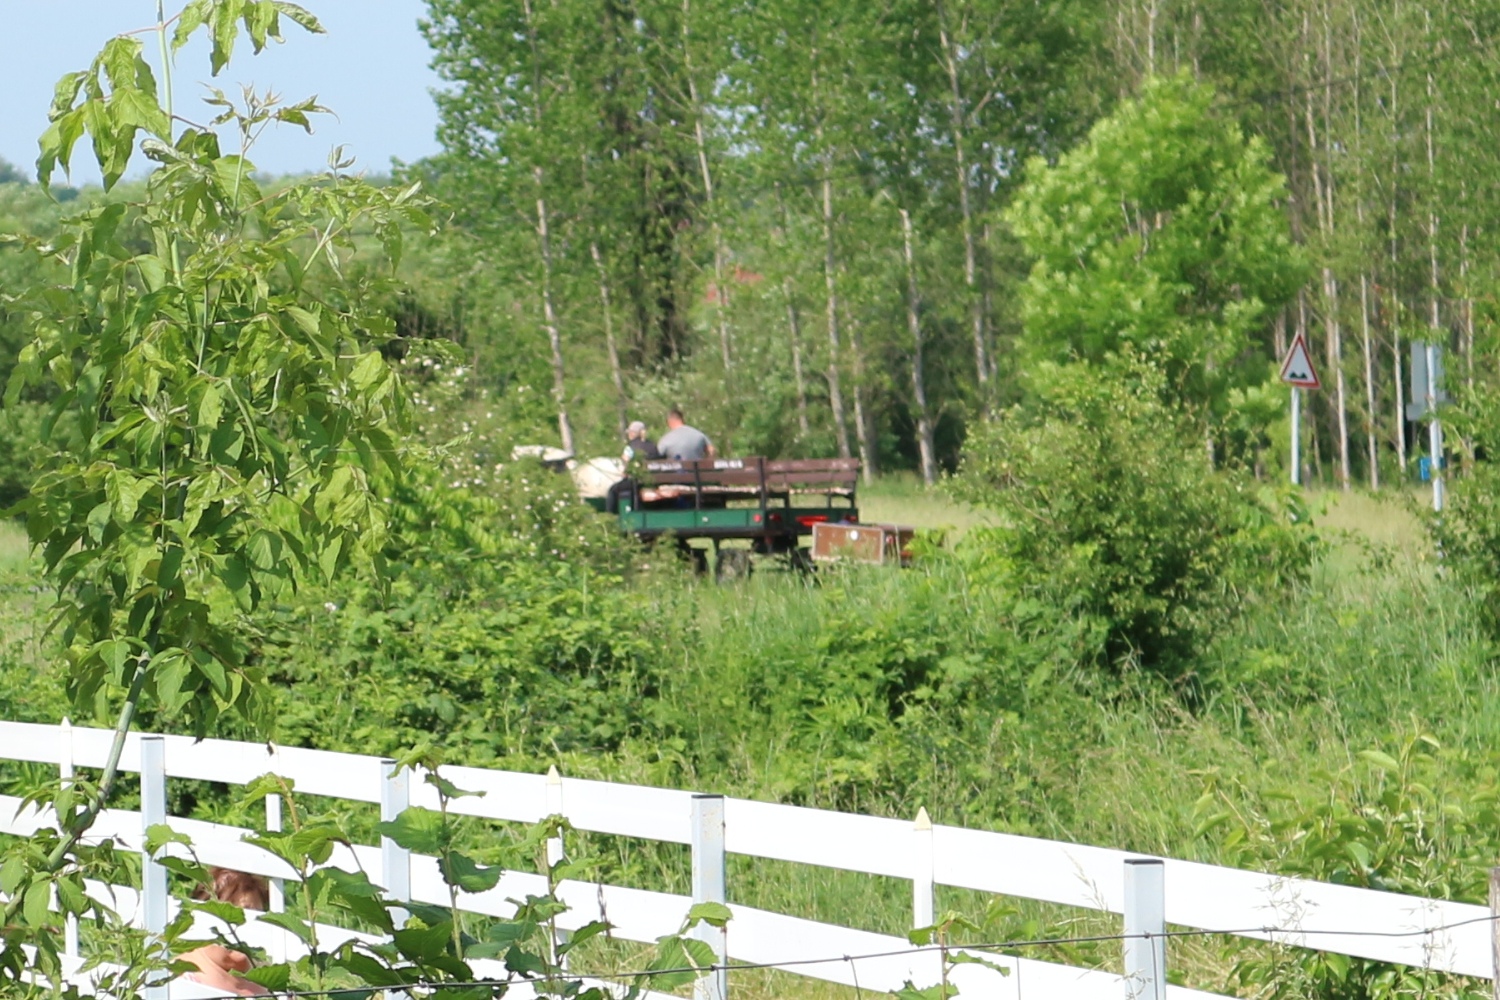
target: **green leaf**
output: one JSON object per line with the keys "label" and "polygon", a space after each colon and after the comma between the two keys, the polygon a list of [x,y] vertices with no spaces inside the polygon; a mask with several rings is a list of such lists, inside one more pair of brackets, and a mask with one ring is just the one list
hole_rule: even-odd
{"label": "green leaf", "polygon": [[223,413],[223,395],[219,388],[212,383],[206,383],[199,398],[196,419],[196,424],[200,432],[211,432],[217,428]]}
{"label": "green leaf", "polygon": [[166,844],[172,843],[190,846],[192,842],[189,836],[164,824],[152,824],[146,828],[145,845],[148,852],[154,854]]}
{"label": "green leaf", "polygon": [[217,0],[212,5],[208,20],[212,41],[210,57],[211,75],[217,76],[230,59],[238,33],[238,20],[245,0]]}
{"label": "green leaf", "polygon": [[388,906],[395,905],[386,901],[382,887],[373,884],[363,872],[348,872],[335,868],[322,868],[308,878],[308,891],[318,898],[326,898],[328,905],[338,907],[359,920],[390,934],[395,928]]}
{"label": "green leaf", "polygon": [[173,650],[166,654],[160,655],[152,663],[152,677],[157,698],[163,711],[170,714],[177,712],[193,698],[193,691],[187,687],[186,682],[192,671],[191,663],[186,655],[179,650]]}
{"label": "green leaf", "polygon": [[51,884],[47,881],[36,881],[29,886],[25,893],[22,911],[26,922],[34,927],[44,927],[52,923],[50,908],[51,900]]}
{"label": "green leaf", "polygon": [[186,45],[192,34],[205,23],[210,11],[212,0],[191,0],[180,13],[171,43],[174,53]]}
{"label": "green leaf", "polygon": [[441,922],[432,926],[424,927],[408,927],[394,931],[393,940],[400,954],[415,963],[429,965],[446,955],[452,944],[453,926],[447,922]]}
{"label": "green leaf", "polygon": [[247,919],[243,908],[232,904],[216,900],[208,900],[206,901],[197,901],[191,904],[193,908],[211,914],[221,921],[230,926],[242,926]]}
{"label": "green leaf", "polygon": [[272,993],[279,993],[287,991],[290,983],[291,969],[290,965],[283,963],[271,965],[258,965],[241,974],[245,978],[262,986]]}
{"label": "green leaf", "polygon": [[287,930],[310,948],[314,945],[315,933],[310,924],[305,920],[291,913],[265,913],[259,916],[258,921]]}
{"label": "green leaf", "polygon": [[1008,976],[1011,971],[1009,967],[1000,964],[993,960],[973,952],[961,951],[949,951],[947,957],[949,962],[954,965],[971,964],[979,965],[997,972],[1004,976]]}
{"label": "green leaf", "polygon": [[461,789],[434,769],[424,771],[423,778],[424,782],[437,790],[440,796],[449,800],[467,797],[483,797],[486,793],[482,791],[473,791]]}
{"label": "green leaf", "polygon": [[381,822],[376,825],[376,830],[381,836],[389,838],[405,849],[423,854],[438,854],[444,849],[447,838],[443,816],[439,813],[420,807],[409,807],[397,816],[395,820]]}
{"label": "green leaf", "polygon": [[481,866],[465,855],[455,852],[451,852],[439,860],[439,867],[445,882],[469,893],[480,893],[495,888],[504,872],[502,866]]}
{"label": "green leaf", "polygon": [[286,17],[306,30],[311,33],[321,34],[326,32],[316,17],[303,7],[293,3],[276,0],[275,5],[278,14]]}
{"label": "green leaf", "polygon": [[142,129],[163,140],[170,139],[170,122],[164,109],[159,105],[154,97],[136,89],[116,90],[109,103],[119,122],[123,125]]}
{"label": "green leaf", "polygon": [[612,925],[604,921],[592,921],[568,934],[567,940],[559,945],[559,952],[565,954],[586,942],[602,934],[606,934],[610,930]]}
{"label": "green leaf", "polygon": [[372,351],[364,354],[355,365],[350,375],[350,381],[359,391],[367,391],[389,376],[389,367],[379,352]]}
{"label": "green leaf", "polygon": [[0,891],[8,895],[14,893],[26,876],[27,868],[23,858],[20,854],[12,853],[0,867]]}
{"label": "green leaf", "polygon": [[717,902],[702,902],[692,906],[687,914],[684,929],[688,929],[700,923],[706,924],[718,928],[724,928],[732,918],[732,912],[727,905]]}
{"label": "green leaf", "polygon": [[1364,750],[1356,754],[1359,758],[1373,764],[1381,769],[1391,773],[1399,773],[1401,769],[1400,763],[1387,753],[1377,750]]}

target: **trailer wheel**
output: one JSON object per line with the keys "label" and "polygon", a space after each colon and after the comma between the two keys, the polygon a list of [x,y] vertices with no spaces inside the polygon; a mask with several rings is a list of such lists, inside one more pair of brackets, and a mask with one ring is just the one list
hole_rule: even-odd
{"label": "trailer wheel", "polygon": [[794,546],[787,551],[788,565],[792,571],[810,575],[816,571],[816,564],[812,561],[809,548]]}
{"label": "trailer wheel", "polygon": [[715,567],[715,577],[720,581],[748,578],[754,570],[750,550],[725,548],[718,551]]}

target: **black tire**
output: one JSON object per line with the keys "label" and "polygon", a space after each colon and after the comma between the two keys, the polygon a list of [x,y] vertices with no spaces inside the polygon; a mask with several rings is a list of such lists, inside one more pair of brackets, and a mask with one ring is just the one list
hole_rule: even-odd
{"label": "black tire", "polygon": [[752,553],[748,550],[723,548],[718,552],[715,567],[715,577],[721,582],[749,577],[753,571]]}

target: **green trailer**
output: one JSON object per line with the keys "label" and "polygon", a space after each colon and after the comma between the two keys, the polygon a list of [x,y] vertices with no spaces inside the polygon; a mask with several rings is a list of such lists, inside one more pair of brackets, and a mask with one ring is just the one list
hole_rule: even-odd
{"label": "green trailer", "polygon": [[801,543],[818,523],[858,523],[859,515],[856,492],[860,468],[858,459],[775,460],[749,457],[693,461],[659,460],[645,463],[640,476],[618,485],[612,492],[621,530],[649,543],[668,535],[682,548],[690,550],[701,568],[706,562],[706,552],[689,544],[695,539],[706,539],[717,554],[725,540],[749,540],[749,549],[725,549],[718,564],[747,560],[749,553],[787,557],[795,566],[807,565],[807,552]]}

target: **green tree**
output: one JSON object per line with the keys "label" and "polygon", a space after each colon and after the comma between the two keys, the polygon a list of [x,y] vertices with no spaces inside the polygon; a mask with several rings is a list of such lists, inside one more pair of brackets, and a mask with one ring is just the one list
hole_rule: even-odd
{"label": "green tree", "polygon": [[1035,262],[1023,291],[1024,347],[1034,360],[1107,362],[1128,347],[1163,367],[1168,399],[1222,414],[1230,388],[1258,382],[1267,374],[1256,340],[1267,330],[1272,313],[1294,295],[1307,273],[1277,203],[1284,193],[1283,179],[1268,166],[1265,146],[1213,111],[1213,90],[1181,77],[1149,80],[1142,93],[1093,127],[1086,142],[1053,165],[1034,159],[1028,166],[1027,181],[1005,217]]}
{"label": "green tree", "polygon": [[171,54],[202,28],[212,37],[212,71],[222,69],[242,31],[257,50],[278,39],[284,19],[321,32],[312,14],[288,2],[198,0],[156,27],[165,75],[160,85],[136,33],[111,39],[89,67],[60,81],[37,163],[44,188],[87,134],[108,188],[124,173],[138,145],[156,167],[134,197],[92,204],[65,222],[51,240],[26,235],[21,244],[63,281],[35,286],[20,304],[31,332],[7,388],[7,406],[45,385],[52,398],[41,433],[38,476],[20,510],[57,592],[55,623],[66,651],[68,687],[81,714],[115,718],[115,736],[103,775],[90,795],[66,788],[56,803],[62,833],[7,851],[4,967],[19,975],[23,943],[37,947],[43,973],[56,971],[56,942],[44,931],[45,913],[26,903],[25,926],[16,923],[23,900],[44,899],[54,886],[70,910],[86,909],[75,847],[110,796],[126,734],[144,703],[184,715],[200,735],[225,711],[241,712],[257,723],[265,689],[256,663],[253,613],[260,604],[378,553],[386,520],[380,493],[401,471],[404,391],[377,348],[390,322],[363,307],[385,279],[348,266],[358,232],[376,234],[391,262],[399,255],[402,226],[425,225],[416,188],[378,188],[337,172],[263,192],[247,155],[254,136],[272,122],[304,126],[319,109],[310,101],[283,106],[248,94],[242,106],[213,91],[209,101],[242,141],[226,152],[211,127],[179,126],[172,114]]}
{"label": "green tree", "polygon": [[976,529],[964,545],[997,575],[996,582],[1084,624],[1096,637],[1103,662],[1118,670],[1139,666],[1173,679],[1187,679],[1206,644],[1231,622],[1243,604],[1305,578],[1313,549],[1306,517],[1268,487],[1256,489],[1241,472],[1212,469],[1201,452],[1202,426],[1162,400],[1168,393],[1165,370],[1127,353],[1116,370],[1091,365],[1042,363],[1030,383],[1030,400],[981,426],[966,444],[962,469],[952,488],[957,497],[998,512],[1000,527]]}

